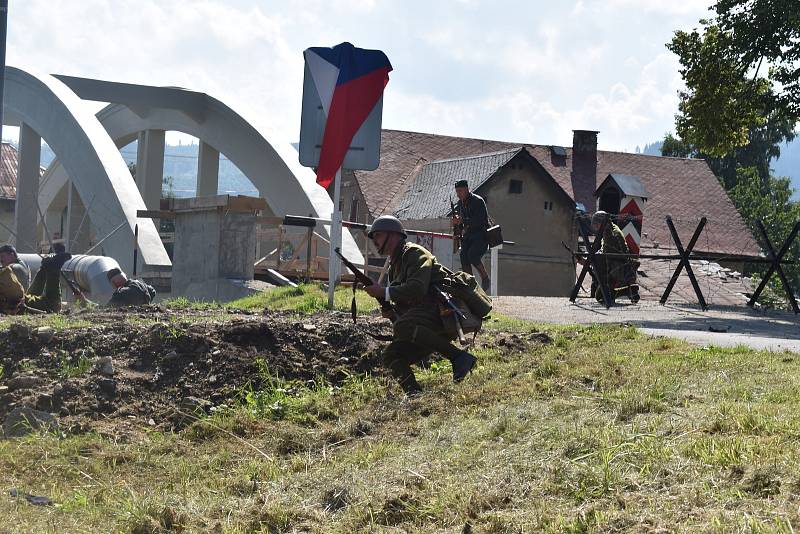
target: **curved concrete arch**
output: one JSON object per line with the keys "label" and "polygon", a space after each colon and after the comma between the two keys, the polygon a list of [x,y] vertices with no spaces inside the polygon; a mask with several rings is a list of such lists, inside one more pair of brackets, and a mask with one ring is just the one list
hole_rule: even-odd
{"label": "curved concrete arch", "polygon": [[71,177],[76,191],[83,200],[94,197],[90,218],[100,236],[104,236],[117,230],[114,239],[108,240],[104,249],[107,255],[114,257],[124,268],[131,269],[134,226],[139,222],[139,235],[140,253],[145,264],[149,266],[170,266],[171,264],[154,224],[149,220],[137,221],[136,212],[146,207],[118,150],[98,120],[72,90],[53,76],[13,67],[5,67],[4,121],[10,123],[17,122],[26,124],[45,140],[57,156],[64,171]]}
{"label": "curved concrete arch", "polygon": [[[142,130],[162,130],[179,131],[196,137],[224,155],[242,171],[258,190],[275,215],[296,214],[330,218],[334,206],[326,191],[317,184],[313,172],[309,169],[291,164],[297,161],[297,155],[291,145],[275,147],[255,128],[229,107],[208,95],[186,92],[192,95],[202,95],[206,101],[201,113],[188,113],[176,109],[160,108],[155,101],[151,107],[129,107],[123,104],[110,104],[97,113],[97,118],[117,146],[122,147],[133,141]],[[43,205],[48,205],[66,183],[66,174],[55,161],[45,175],[46,182],[40,193]],[[342,250],[353,262],[362,263],[364,258],[349,232],[343,232]],[[329,226],[322,231],[329,235]]]}

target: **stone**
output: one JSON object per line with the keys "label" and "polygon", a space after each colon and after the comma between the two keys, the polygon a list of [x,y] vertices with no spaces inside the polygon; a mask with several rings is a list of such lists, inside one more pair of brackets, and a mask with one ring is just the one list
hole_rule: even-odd
{"label": "stone", "polygon": [[59,426],[55,417],[49,413],[32,409],[28,407],[18,407],[11,411],[6,418],[3,424],[4,436],[8,438],[21,437],[36,431],[55,432],[59,432]]}
{"label": "stone", "polygon": [[313,324],[308,323],[304,323],[303,322],[302,327],[303,330],[308,332],[315,331],[317,330],[317,326]]}
{"label": "stone", "polygon": [[171,351],[164,356],[163,361],[164,365],[169,365],[177,361],[180,357],[176,351]]}
{"label": "stone", "polygon": [[51,327],[47,326],[43,326],[38,328],[34,331],[35,338],[41,343],[47,343],[52,340],[52,339],[56,331]]}
{"label": "stone", "polygon": [[21,323],[14,323],[9,326],[9,332],[16,337],[23,338],[29,338],[31,330],[29,326]]}
{"label": "stone", "polygon": [[42,410],[53,410],[54,407],[53,396],[47,393],[43,393],[37,397],[36,404],[37,409]]}
{"label": "stone", "polygon": [[211,402],[207,400],[192,396],[188,396],[181,399],[179,406],[180,410],[185,412],[198,414],[206,411],[211,406]]}
{"label": "stone", "polygon": [[117,384],[116,380],[109,378],[102,378],[97,382],[100,389],[102,393],[110,397],[116,396],[117,390]]}
{"label": "stone", "polygon": [[14,377],[8,380],[7,384],[10,391],[13,391],[25,389],[30,389],[38,385],[43,381],[39,378],[34,376],[26,375]]}
{"label": "stone", "polygon": [[102,375],[107,376],[114,376],[114,370],[113,359],[107,356],[105,357],[101,357],[96,360],[94,365],[96,370]]}

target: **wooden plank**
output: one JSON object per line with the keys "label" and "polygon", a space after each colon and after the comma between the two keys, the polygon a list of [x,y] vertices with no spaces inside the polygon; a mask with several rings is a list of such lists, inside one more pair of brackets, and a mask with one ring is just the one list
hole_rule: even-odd
{"label": "wooden plank", "polygon": [[140,218],[170,219],[175,219],[175,213],[171,211],[159,210],[137,210],[137,217]]}
{"label": "wooden plank", "polygon": [[283,221],[283,217],[258,216],[256,219],[256,223],[265,225],[274,226],[278,226],[282,225]]}

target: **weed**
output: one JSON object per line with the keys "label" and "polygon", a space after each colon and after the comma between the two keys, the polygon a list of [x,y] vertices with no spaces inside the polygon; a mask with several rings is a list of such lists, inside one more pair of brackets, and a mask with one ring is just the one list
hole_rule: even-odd
{"label": "weed", "polygon": [[64,378],[74,378],[86,374],[92,367],[91,349],[84,349],[72,354],[62,353],[59,360],[60,375]]}

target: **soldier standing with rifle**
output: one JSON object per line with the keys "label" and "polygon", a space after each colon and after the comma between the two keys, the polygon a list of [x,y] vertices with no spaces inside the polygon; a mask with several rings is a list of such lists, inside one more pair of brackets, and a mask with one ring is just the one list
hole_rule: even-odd
{"label": "soldier standing with rifle", "polygon": [[[476,357],[454,346],[444,326],[434,292],[437,284],[443,282],[450,272],[424,247],[406,241],[407,236],[401,222],[393,216],[381,216],[374,221],[368,235],[380,254],[390,256],[389,283],[387,287],[375,284],[365,287],[365,291],[374,298],[393,304],[393,340],[386,348],[383,355],[384,363],[399,382],[406,394],[414,395],[422,391],[410,366],[438,351],[452,363],[454,382],[462,381],[476,364]],[[384,315],[388,315],[384,308]]]}
{"label": "soldier standing with rifle", "polygon": [[490,278],[482,262],[482,258],[489,248],[486,236],[486,231],[489,227],[488,220],[488,212],[485,201],[482,197],[470,192],[467,180],[460,180],[455,183],[456,193],[459,199],[455,207],[452,221],[455,228],[461,227],[461,245],[460,260],[463,271],[472,274],[472,265],[477,269],[481,277],[481,285],[484,291],[490,291]]}

